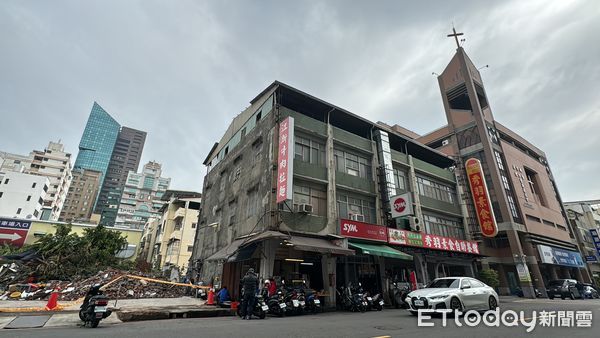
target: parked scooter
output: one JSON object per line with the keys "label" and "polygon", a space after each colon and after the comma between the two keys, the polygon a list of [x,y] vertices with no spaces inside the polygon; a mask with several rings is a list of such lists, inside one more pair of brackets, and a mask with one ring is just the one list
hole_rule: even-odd
{"label": "parked scooter", "polygon": [[350,284],[348,286],[342,287],[338,290],[336,290],[339,300],[339,304],[342,309],[354,312],[365,312],[367,302],[363,298],[363,294],[353,289]]}
{"label": "parked scooter", "polygon": [[287,305],[286,304],[284,298],[284,293],[280,290],[269,298],[267,289],[263,289],[262,294],[268,307],[268,312],[277,316],[282,317],[285,315]]}
{"label": "parked scooter", "polygon": [[378,311],[382,311],[384,303],[382,295],[379,293],[378,293],[373,296],[372,297],[372,301],[371,305],[372,309],[374,309]]}
{"label": "parked scooter", "polygon": [[394,282],[393,284],[392,293],[392,301],[396,309],[400,308],[400,307],[404,308],[408,307],[408,304],[406,304],[405,300],[407,296],[410,291],[409,286],[405,285],[401,287],[398,282]]}
{"label": "parked scooter", "polygon": [[305,296],[306,302],[306,310],[310,312],[315,313],[322,312],[323,308],[322,310],[320,299],[316,296],[318,295],[313,290],[306,287],[306,282],[303,282]]}
{"label": "parked scooter", "polygon": [[[261,294],[257,295],[255,300],[253,310],[251,315],[250,313],[250,317],[253,315],[261,319],[264,319],[269,309],[269,307],[265,302]],[[241,304],[239,305],[237,309],[237,315],[242,318],[243,313],[242,309],[243,305]],[[246,315],[245,312],[244,315]]]}
{"label": "parked scooter", "polygon": [[101,320],[111,315],[112,311],[107,309],[109,298],[103,295],[101,288],[103,284],[95,284],[88,291],[80,308],[79,315],[80,320],[84,321],[84,326],[88,326],[92,328],[96,328]]}

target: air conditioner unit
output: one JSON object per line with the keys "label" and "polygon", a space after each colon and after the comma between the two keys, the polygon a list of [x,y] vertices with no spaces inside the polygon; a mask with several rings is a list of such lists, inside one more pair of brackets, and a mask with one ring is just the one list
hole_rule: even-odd
{"label": "air conditioner unit", "polygon": [[313,206],[310,204],[299,204],[298,207],[298,212],[302,213],[306,213],[309,214],[313,212]]}
{"label": "air conditioner unit", "polygon": [[449,144],[449,140],[448,139],[444,139],[442,142],[442,146],[448,145]]}
{"label": "air conditioner unit", "polygon": [[412,231],[420,231],[421,229],[420,221],[418,217],[411,217],[413,216],[409,217],[409,225]]}
{"label": "air conditioner unit", "polygon": [[350,219],[354,221],[364,222],[365,218],[364,215],[358,214],[350,214]]}

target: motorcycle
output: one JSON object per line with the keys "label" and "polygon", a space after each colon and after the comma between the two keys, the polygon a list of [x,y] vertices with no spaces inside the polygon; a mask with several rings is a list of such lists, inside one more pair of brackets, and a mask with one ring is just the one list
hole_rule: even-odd
{"label": "motorcycle", "polygon": [[309,290],[306,294],[306,309],[311,312],[314,313],[322,312],[323,311],[320,300],[316,294],[313,290],[307,289]]}
{"label": "motorcycle", "polygon": [[[265,302],[262,296],[260,294],[255,297],[255,300],[252,313],[250,317],[253,315],[261,319],[264,319],[269,309],[269,307]],[[243,305],[241,304],[239,305],[237,309],[237,315],[242,318],[242,309]]]}
{"label": "motorcycle", "polygon": [[101,290],[102,284],[94,284],[88,291],[80,308],[79,315],[80,320],[84,322],[84,326],[88,326],[92,328],[96,328],[102,319],[106,318],[111,315],[112,311],[107,309],[109,298],[103,295],[103,291]]}
{"label": "motorcycle", "polygon": [[395,307],[397,309],[401,307],[403,308],[408,307],[408,304],[406,304],[405,300],[407,296],[410,291],[409,287],[406,285],[402,287],[396,282],[393,283],[392,296],[392,300]]}
{"label": "motorcycle", "polygon": [[373,296],[372,297],[372,308],[378,311],[382,311],[384,303],[382,295],[379,293],[378,293]]}
{"label": "motorcycle", "polygon": [[282,291],[279,291],[275,294],[270,297],[268,295],[268,290],[264,289],[263,292],[263,298],[266,299],[266,303],[268,307],[268,312],[276,315],[282,318],[285,314],[287,306],[284,299],[284,295]]}
{"label": "motorcycle", "polygon": [[335,289],[338,295],[340,308],[354,312],[365,312],[367,302],[363,298],[363,294],[356,291],[352,289],[351,285],[347,285],[349,286],[341,287],[340,290]]}

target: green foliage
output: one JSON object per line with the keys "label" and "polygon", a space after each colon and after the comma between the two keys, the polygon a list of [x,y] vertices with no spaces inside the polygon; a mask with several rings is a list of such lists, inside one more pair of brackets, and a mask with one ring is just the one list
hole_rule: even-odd
{"label": "green foliage", "polygon": [[497,288],[498,287],[500,283],[499,282],[498,272],[495,270],[487,268],[488,269],[482,269],[479,274],[479,279],[483,282],[489,286],[493,288]]}
{"label": "green foliage", "polygon": [[32,273],[42,280],[50,280],[55,279],[68,280],[76,276],[89,276],[109,267],[119,267],[122,261],[114,255],[127,245],[127,240],[122,234],[116,231],[109,230],[103,226],[86,229],[81,237],[72,232],[71,224],[56,224],[56,233],[43,235],[32,247],[37,250],[40,260],[32,268]]}

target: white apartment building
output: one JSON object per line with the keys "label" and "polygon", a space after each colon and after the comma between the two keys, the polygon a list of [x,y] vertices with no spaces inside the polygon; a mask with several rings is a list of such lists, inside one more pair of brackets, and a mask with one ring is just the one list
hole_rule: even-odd
{"label": "white apartment building", "polygon": [[48,192],[44,201],[42,213],[40,219],[45,220],[58,220],[60,215],[72,180],[71,165],[71,154],[64,151],[64,145],[58,142],[49,142],[48,146],[43,151],[35,150],[31,152],[30,157],[32,161],[28,172],[35,175],[46,176],[49,180],[49,187]]}
{"label": "white apartment building", "polygon": [[151,161],[145,164],[141,173],[129,172],[122,195],[115,223],[115,227],[128,227],[134,229],[143,229],[145,224],[149,218],[161,218],[159,211],[165,203],[161,198],[170,185],[170,178],[161,177],[162,171],[162,167],[160,163]]}
{"label": "white apartment building", "polygon": [[50,184],[48,178],[41,176],[11,171],[4,173],[0,172],[0,216],[9,217],[15,217],[29,219],[39,219],[42,212],[42,207]]}
{"label": "white apartment building", "polygon": [[21,155],[10,153],[0,151],[0,158],[3,160],[0,160],[0,172],[27,172],[31,165],[32,159],[28,156]]}

